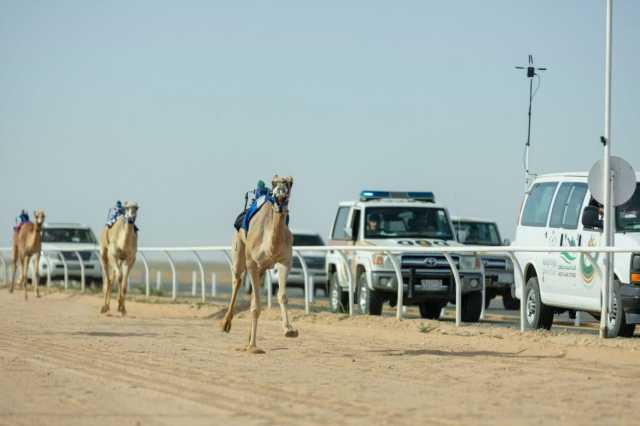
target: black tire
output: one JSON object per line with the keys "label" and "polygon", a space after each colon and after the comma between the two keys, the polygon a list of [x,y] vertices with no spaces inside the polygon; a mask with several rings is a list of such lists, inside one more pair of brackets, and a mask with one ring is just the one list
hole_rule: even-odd
{"label": "black tire", "polygon": [[626,317],[620,303],[621,299],[620,282],[616,279],[614,282],[614,287],[612,296],[612,307],[611,312],[608,313],[607,330],[607,337],[632,337],[635,331],[635,324],[626,324]]}
{"label": "black tire", "polygon": [[365,271],[358,276],[358,290],[357,297],[359,310],[361,314],[378,316],[382,314],[383,302],[385,301],[377,291],[369,289]]}
{"label": "black tire", "polygon": [[520,308],[520,301],[512,296],[510,289],[507,289],[502,295],[502,302],[505,310],[519,310]]}
{"label": "black tire", "polygon": [[421,318],[428,319],[439,319],[440,317],[441,311],[444,306],[444,303],[438,302],[429,301],[425,302],[419,304],[419,309]]}
{"label": "black tire", "polygon": [[462,296],[461,319],[464,322],[477,322],[479,321],[482,309],[482,293],[479,291],[475,291]]}
{"label": "black tire", "polygon": [[329,292],[330,310],[335,313],[343,313],[348,312],[348,293],[343,291],[342,290],[338,282],[338,278],[337,273],[331,273],[329,280]]}
{"label": "black tire", "polygon": [[526,304],[525,317],[525,328],[530,329],[539,329],[543,328],[547,330],[551,329],[554,314],[553,309],[543,304],[541,300],[539,287],[537,277],[532,277],[527,282],[525,289],[525,295],[524,300]]}
{"label": "black tire", "polygon": [[485,296],[485,309],[488,309],[494,297],[493,296],[486,293]]}

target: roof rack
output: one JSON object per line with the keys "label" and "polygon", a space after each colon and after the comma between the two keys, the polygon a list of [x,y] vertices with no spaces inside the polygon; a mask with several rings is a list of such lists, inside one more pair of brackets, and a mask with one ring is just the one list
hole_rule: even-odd
{"label": "roof rack", "polygon": [[415,192],[393,191],[362,190],[360,194],[360,201],[367,201],[385,199],[401,199],[419,201],[424,202],[435,203],[435,197],[433,192]]}

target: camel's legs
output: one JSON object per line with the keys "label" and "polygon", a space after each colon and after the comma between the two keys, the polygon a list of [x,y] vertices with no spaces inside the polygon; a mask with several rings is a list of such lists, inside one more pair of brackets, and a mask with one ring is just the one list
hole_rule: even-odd
{"label": "camel's legs", "polygon": [[128,259],[123,261],[121,265],[122,271],[122,282],[121,289],[119,293],[118,308],[122,315],[126,315],[125,301],[128,288],[128,280],[131,269],[135,259]]}
{"label": "camel's legs", "polygon": [[29,261],[31,257],[30,255],[26,254],[25,254],[21,260],[22,260],[21,271],[21,282],[23,286],[24,290],[25,300],[29,299],[28,298],[28,291],[27,287],[28,281],[28,271]]}
{"label": "camel's legs", "polygon": [[222,330],[228,333],[230,330],[232,321],[235,311],[235,307],[237,300],[237,296],[243,280],[244,275],[246,271],[245,254],[245,246],[240,236],[236,234],[233,243],[233,250],[232,254],[233,264],[233,275],[232,279],[233,283],[231,298],[227,311],[221,325]]}
{"label": "camel's legs", "polygon": [[16,277],[18,265],[18,256],[17,252],[14,251],[14,252],[12,260],[13,267],[11,283],[10,288],[10,293],[13,293],[15,284],[16,282]]}
{"label": "camel's legs", "polygon": [[39,263],[41,254],[39,251],[38,253],[34,254],[34,271],[32,281],[33,286],[34,285],[35,289],[36,297],[40,297],[39,290]]}
{"label": "camel's legs", "polygon": [[264,353],[263,351],[257,348],[256,344],[258,319],[260,315],[260,295],[262,279],[264,273],[258,270],[256,265],[251,265],[248,269],[251,276],[252,289],[251,300],[251,332],[248,345],[245,350],[252,353]]}
{"label": "camel's legs", "polygon": [[109,307],[111,295],[113,279],[112,279],[109,268],[109,260],[107,255],[106,250],[101,250],[100,255],[100,262],[102,270],[103,278],[103,285],[102,285],[104,296],[104,304],[101,309],[101,313],[105,313],[109,311]]}
{"label": "camel's legs", "polygon": [[110,260],[114,261],[115,269],[115,276],[116,276],[115,280],[118,286],[118,311],[124,315],[126,312],[123,313],[122,309],[125,307],[122,305],[123,295],[123,287],[127,285],[123,281],[124,273],[123,275],[124,265],[124,261],[119,259],[118,260],[111,258]]}
{"label": "camel's legs", "polygon": [[288,299],[286,291],[286,284],[288,273],[290,269],[290,265],[279,264],[277,265],[278,273],[278,284],[279,282],[278,301],[280,306],[283,330],[286,337],[298,337],[298,331],[290,324],[287,309]]}

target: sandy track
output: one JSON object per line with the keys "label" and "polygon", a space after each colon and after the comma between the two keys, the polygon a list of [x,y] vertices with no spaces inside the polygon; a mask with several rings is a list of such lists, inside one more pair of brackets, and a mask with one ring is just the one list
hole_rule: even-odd
{"label": "sandy track", "polygon": [[294,324],[301,330],[299,339],[285,339],[281,334],[277,309],[262,314],[258,344],[268,352],[264,355],[250,355],[235,350],[245,344],[249,325],[244,312],[237,317],[230,335],[219,332],[215,318],[220,306],[197,307],[188,305],[130,303],[128,317],[99,315],[99,297],[54,293],[25,303],[21,293],[10,295],[4,289],[0,293],[0,424],[14,425],[55,424],[141,425],[278,424],[473,424],[606,423],[637,424],[637,395],[640,390],[640,339],[599,341],[597,337],[565,333],[532,333],[522,336],[516,330],[486,326],[467,326],[457,329],[447,322],[360,317],[350,318],[323,313],[306,316],[294,310]]}

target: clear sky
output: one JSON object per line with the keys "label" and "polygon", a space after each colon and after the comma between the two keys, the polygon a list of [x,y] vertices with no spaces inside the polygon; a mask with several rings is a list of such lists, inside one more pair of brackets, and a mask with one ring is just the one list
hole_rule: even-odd
{"label": "clear sky", "polygon": [[[243,194],[260,178],[267,180],[275,173],[295,177],[291,205],[293,227],[328,234],[338,201],[354,199],[361,189],[432,190],[453,215],[467,215],[497,220],[505,236],[512,236],[523,190],[522,157],[526,137],[528,84],[523,72],[512,67],[525,64],[531,52],[537,65],[549,67],[534,101],[531,164],[535,173],[586,170],[603,154],[598,138],[603,132],[605,0],[485,1],[269,1],[253,2],[183,1],[0,1],[0,175],[4,189],[0,206],[1,245],[8,245],[15,216],[21,208],[44,208],[50,221],[86,222],[99,232],[109,207],[118,199],[135,199],[140,206],[141,245],[229,243],[233,219],[243,206]],[[613,101],[612,150],[640,170],[639,139],[640,1],[614,0]]]}

